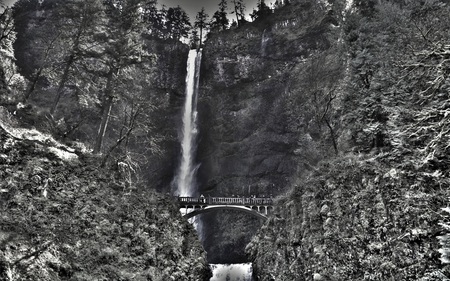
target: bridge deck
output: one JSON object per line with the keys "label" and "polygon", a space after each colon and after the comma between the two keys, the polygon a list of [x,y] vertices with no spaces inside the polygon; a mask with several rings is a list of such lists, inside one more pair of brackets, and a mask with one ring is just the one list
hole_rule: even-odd
{"label": "bridge deck", "polygon": [[272,198],[268,198],[262,197],[263,198],[245,197],[178,197],[178,201],[181,206],[192,205],[191,204],[208,206],[209,205],[234,205],[249,206],[253,205],[264,206],[270,206],[274,204]]}

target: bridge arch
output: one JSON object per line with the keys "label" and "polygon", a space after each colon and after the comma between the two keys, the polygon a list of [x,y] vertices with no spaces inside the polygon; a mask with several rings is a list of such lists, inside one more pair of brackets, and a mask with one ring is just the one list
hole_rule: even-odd
{"label": "bridge arch", "polygon": [[214,206],[207,206],[203,208],[197,209],[184,215],[184,217],[188,219],[200,214],[206,213],[218,210],[236,210],[248,213],[257,217],[261,219],[267,219],[267,216],[259,212],[255,209],[247,207],[242,206],[224,205],[216,205]]}

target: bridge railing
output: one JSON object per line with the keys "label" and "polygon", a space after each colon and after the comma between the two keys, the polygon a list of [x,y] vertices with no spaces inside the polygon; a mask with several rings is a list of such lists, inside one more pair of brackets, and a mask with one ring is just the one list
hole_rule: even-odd
{"label": "bridge railing", "polygon": [[204,203],[201,197],[178,197],[178,201],[181,203]]}
{"label": "bridge railing", "polygon": [[178,197],[179,203],[183,205],[190,204],[213,205],[241,205],[245,206],[250,205],[257,205],[261,206],[274,204],[272,198],[260,197],[261,198],[251,197]]}

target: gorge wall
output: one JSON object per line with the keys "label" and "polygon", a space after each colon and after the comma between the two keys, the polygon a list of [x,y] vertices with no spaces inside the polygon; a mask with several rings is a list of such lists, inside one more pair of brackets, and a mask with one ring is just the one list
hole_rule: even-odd
{"label": "gorge wall", "polygon": [[[448,206],[449,191],[448,187],[450,168],[448,139],[450,79],[448,33],[450,8],[447,1],[418,2],[398,1],[354,1],[341,27],[342,39],[347,61],[343,79],[338,85],[333,103],[338,155],[323,160],[310,173],[300,173],[287,194],[278,198],[277,210],[262,227],[247,249],[252,259],[257,280],[446,280],[450,275],[448,263],[448,227],[449,216],[443,208]],[[430,29],[428,35],[421,32]]]}
{"label": "gorge wall", "polygon": [[[292,3],[281,8],[270,16],[218,34],[210,34],[203,51],[199,99],[200,129],[198,160],[201,165],[198,172],[202,190],[205,195],[224,196],[276,196],[284,192],[298,174],[308,170],[322,158],[334,154],[332,137],[324,121],[325,117],[334,128],[336,122],[332,118],[335,109],[326,102],[330,91],[337,91],[342,75],[342,58],[339,54],[342,50],[336,42],[339,35],[339,18],[323,5],[314,1],[292,1]],[[262,224],[256,219],[235,212],[203,215],[206,226],[204,241],[210,262],[234,262],[247,260],[243,251],[250,238]]]}
{"label": "gorge wall", "polygon": [[[144,177],[149,183],[156,184],[159,191],[166,192],[171,192],[170,188],[179,160],[180,150],[178,134],[180,127],[181,117],[185,96],[185,87],[186,65],[189,49],[187,45],[174,41],[168,41],[149,40],[147,44],[149,52],[156,55],[156,59],[149,70],[149,74],[146,78],[150,87],[147,91],[149,99],[154,99],[156,106],[151,110],[149,115],[152,125],[152,131],[157,135],[158,139],[157,146],[159,151],[150,155],[146,163]],[[146,153],[146,147],[141,147],[141,153]],[[139,144],[135,147],[139,149]]]}
{"label": "gorge wall", "polygon": [[296,172],[299,154],[306,153],[300,148],[308,140],[302,140],[308,132],[312,138],[319,139],[320,133],[311,113],[312,109],[306,109],[313,102],[308,95],[308,77],[301,77],[301,73],[312,71],[307,58],[324,56],[328,51],[337,54],[336,50],[329,51],[335,34],[331,22],[335,21],[321,6],[308,1],[299,1],[286,6],[268,18],[245,25],[237,29],[211,35],[204,48],[204,56],[201,75],[201,93],[199,97],[200,129],[199,160],[202,164],[199,171],[204,191],[212,191],[216,194],[238,194],[242,195],[277,194],[284,189],[289,182],[291,176]]}

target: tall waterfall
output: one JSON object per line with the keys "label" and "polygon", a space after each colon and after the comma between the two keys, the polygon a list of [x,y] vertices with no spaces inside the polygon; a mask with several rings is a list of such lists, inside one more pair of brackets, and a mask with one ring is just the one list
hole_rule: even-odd
{"label": "tall waterfall", "polygon": [[196,192],[196,183],[195,176],[198,166],[194,162],[196,149],[197,123],[197,95],[199,83],[200,66],[201,58],[201,50],[191,50],[189,53],[187,65],[186,88],[186,98],[182,120],[181,145],[182,152],[180,165],[175,178],[177,190],[176,194],[180,196],[194,196]]}

